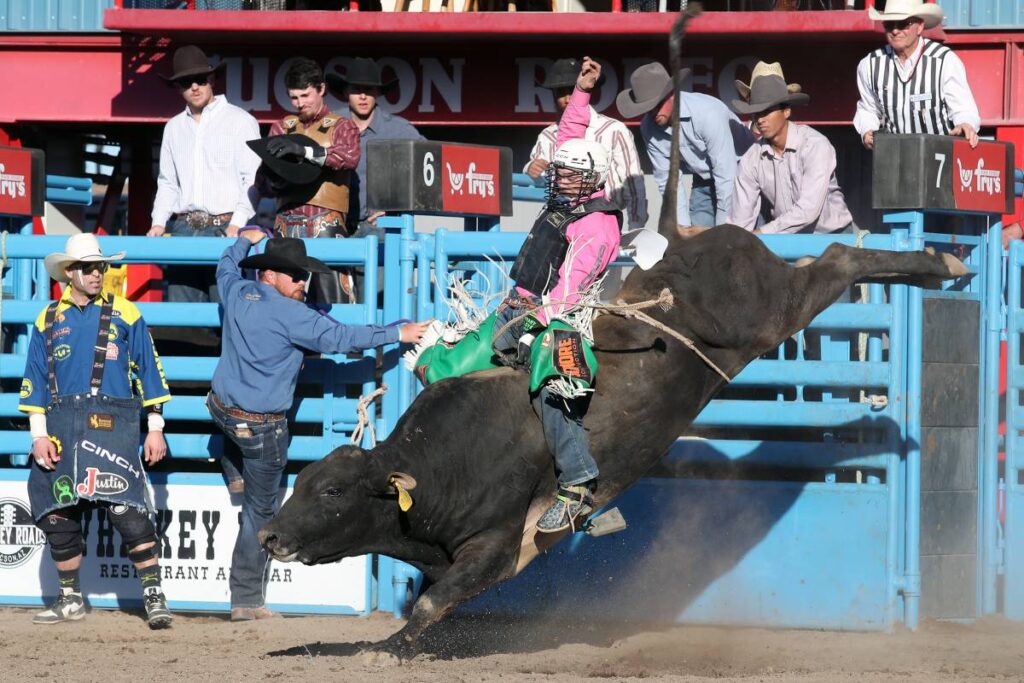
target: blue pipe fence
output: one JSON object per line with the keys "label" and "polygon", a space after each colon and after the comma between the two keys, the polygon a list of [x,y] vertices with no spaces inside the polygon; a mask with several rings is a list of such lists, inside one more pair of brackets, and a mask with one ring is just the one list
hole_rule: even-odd
{"label": "blue pipe fence", "polygon": [[[861,303],[836,303],[786,345],[750,365],[696,420],[693,434],[681,435],[660,469],[615,500],[633,526],[623,534],[597,539],[578,534],[534,562],[522,575],[486,593],[467,608],[517,612],[550,610],[565,602],[580,612],[649,620],[851,629],[888,629],[900,622],[913,629],[919,620],[920,587],[921,289],[870,284]],[[467,280],[485,303],[508,289],[505,274],[526,233],[436,231],[433,235],[415,233],[413,216],[382,217],[383,239],[309,240],[309,253],[332,265],[361,265],[366,271],[365,299],[358,305],[335,305],[330,313],[341,322],[364,323],[447,316],[446,288],[455,278]],[[315,385],[298,400],[292,419],[313,431],[292,440],[291,459],[316,460],[350,438],[356,416],[355,398],[377,389],[372,352],[362,359],[330,358],[308,361],[299,382]],[[14,293],[2,309],[2,324],[15,333],[0,357],[0,418],[18,418],[16,390],[24,365],[24,332],[48,300],[49,289],[41,257],[63,247],[63,238],[7,235],[4,292]],[[894,214],[891,234],[864,236],[765,236],[765,243],[784,260],[819,254],[833,242],[892,250],[917,249],[926,242],[962,249],[944,236],[927,235],[913,214]],[[139,238],[101,238],[104,250],[126,250],[131,263],[214,264],[227,244],[221,238]],[[176,396],[166,411],[169,448],[175,458],[205,459],[219,452],[220,438],[209,429],[185,434],[177,425],[209,422],[202,396]],[[368,408],[379,438],[386,437],[419,389],[394,348],[385,349],[381,383],[390,387],[377,407]],[[420,574],[406,564],[379,556],[373,589],[377,608],[401,614],[419,586]],[[966,255],[971,274],[948,284],[942,296],[989,297],[1000,272],[984,266],[995,254],[989,230]],[[217,304],[139,304],[149,326],[218,327]],[[166,356],[163,363],[169,382],[209,382],[216,358]],[[26,430],[0,430],[0,453],[22,455],[30,447]],[[378,267],[383,268],[383,304],[377,307]],[[518,192],[535,192],[525,180]],[[988,328],[979,337],[991,341]]]}
{"label": "blue pipe fence", "polygon": [[1005,462],[1002,481],[996,485],[1004,497],[1003,520],[999,548],[1002,552],[1003,612],[1009,619],[1024,620],[1024,435],[1024,406],[1021,399],[1024,388],[1024,365],[1021,336],[1024,332],[1024,290],[1021,283],[1024,270],[1024,242],[1014,241],[1009,249],[1007,280],[1007,364]]}

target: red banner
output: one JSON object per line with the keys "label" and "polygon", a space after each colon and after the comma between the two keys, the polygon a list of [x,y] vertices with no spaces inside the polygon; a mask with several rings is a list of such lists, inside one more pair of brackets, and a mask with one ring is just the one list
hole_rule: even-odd
{"label": "red banner", "polygon": [[1006,210],[1007,198],[1007,183],[1012,183],[1012,174],[1008,173],[1006,148],[1001,145],[981,143],[973,150],[965,140],[957,139],[953,144],[952,188],[955,206],[958,210],[977,211],[1000,214]]}
{"label": "red banner", "polygon": [[499,180],[500,176],[499,153],[498,148],[490,148],[443,144],[441,149],[442,203],[444,212],[460,214],[500,215]]}
{"label": "red banner", "polygon": [[0,147],[0,214],[27,216],[42,215],[42,207],[45,190],[45,177],[39,177],[43,172],[42,151],[9,147]]}

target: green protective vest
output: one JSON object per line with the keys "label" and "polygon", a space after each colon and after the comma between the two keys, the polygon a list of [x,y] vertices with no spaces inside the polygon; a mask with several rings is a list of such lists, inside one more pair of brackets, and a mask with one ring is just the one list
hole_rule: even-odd
{"label": "green protective vest", "polygon": [[598,363],[591,346],[575,328],[562,320],[554,320],[534,342],[531,348],[531,370],[530,393],[536,392],[552,377],[561,376],[584,388],[592,388],[598,369]]}

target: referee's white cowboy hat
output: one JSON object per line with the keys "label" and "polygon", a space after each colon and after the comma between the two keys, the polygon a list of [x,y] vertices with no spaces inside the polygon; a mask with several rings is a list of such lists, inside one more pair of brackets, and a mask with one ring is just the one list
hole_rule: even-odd
{"label": "referee's white cowboy hat", "polygon": [[125,255],[124,251],[108,256],[103,255],[98,241],[95,235],[91,233],[80,233],[69,237],[65,246],[65,251],[51,254],[45,257],[44,262],[47,271],[51,278],[62,283],[70,282],[64,270],[70,265],[79,262],[110,262],[122,260]]}
{"label": "referee's white cowboy hat", "polygon": [[901,21],[914,16],[923,20],[925,29],[929,29],[939,25],[943,21],[944,12],[937,4],[927,3],[922,0],[887,0],[884,10],[880,12],[873,7],[868,9],[869,18],[874,21]]}

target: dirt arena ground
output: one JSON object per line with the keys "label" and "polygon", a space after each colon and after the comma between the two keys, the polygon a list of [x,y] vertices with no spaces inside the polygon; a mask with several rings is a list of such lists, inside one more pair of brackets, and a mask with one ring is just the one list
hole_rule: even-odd
{"label": "dirt arena ground", "polygon": [[428,653],[402,665],[382,667],[359,656],[356,642],[387,637],[400,623],[384,614],[370,617],[301,617],[232,624],[220,616],[178,615],[172,630],[151,633],[137,613],[95,611],[83,621],[49,627],[32,626],[30,609],[0,608],[0,680],[125,681],[195,681],[316,680],[377,681],[409,683],[421,681],[533,681],[632,680],[772,682],[783,681],[845,682],[1024,681],[1024,624],[989,619],[968,626],[927,621],[917,633],[903,631],[892,634],[681,627],[659,629],[626,624],[614,628],[486,618],[456,618],[429,640]]}

